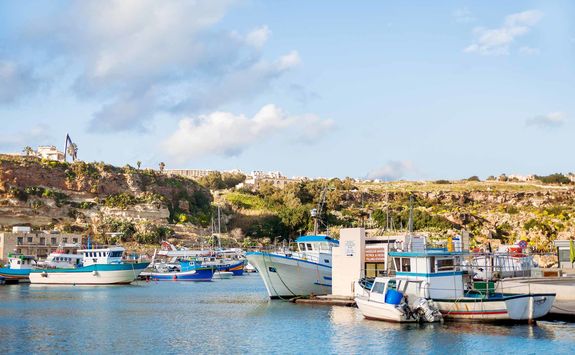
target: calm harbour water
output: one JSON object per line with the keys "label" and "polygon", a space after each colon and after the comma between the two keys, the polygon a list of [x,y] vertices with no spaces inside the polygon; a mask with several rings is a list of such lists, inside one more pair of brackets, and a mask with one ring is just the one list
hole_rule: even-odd
{"label": "calm harbour water", "polygon": [[556,354],[571,353],[575,347],[575,323],[551,322],[541,321],[535,326],[525,325],[501,326],[467,323],[453,323],[418,325],[402,325],[364,320],[356,308],[298,305],[280,301],[268,301],[263,284],[258,275],[247,275],[230,280],[221,280],[208,283],[182,283],[178,282],[150,283],[141,282],[135,285],[102,287],[13,285],[0,286],[0,353],[161,353],[199,352],[204,353],[333,353],[344,354],[367,353],[521,353],[525,354],[551,352]]}

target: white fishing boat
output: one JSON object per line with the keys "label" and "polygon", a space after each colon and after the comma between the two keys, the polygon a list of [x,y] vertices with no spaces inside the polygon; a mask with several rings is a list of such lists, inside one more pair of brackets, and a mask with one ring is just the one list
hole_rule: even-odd
{"label": "white fishing boat", "polygon": [[338,241],[328,236],[323,235],[301,236],[296,241],[299,252],[251,252],[246,254],[247,261],[256,268],[264,283],[270,298],[292,298],[297,296],[322,295],[331,293],[332,279],[332,247],[337,246]]}
{"label": "white fishing boat", "polygon": [[394,279],[421,282],[421,287],[407,286],[404,293],[410,297],[423,297],[434,302],[445,318],[479,321],[529,321],[543,317],[551,310],[555,297],[555,293],[502,293],[485,286],[483,281],[482,286],[476,288],[471,276],[464,266],[464,258],[469,257],[468,249],[460,248],[450,252],[445,248],[430,249],[426,247],[425,238],[411,236],[408,240],[408,249],[390,252],[389,256],[393,258]]}
{"label": "white fishing boat", "polygon": [[92,285],[128,284],[134,281],[138,276],[150,263],[124,263],[122,257],[125,250],[123,247],[109,247],[111,248],[91,249],[77,250],[82,256],[82,264],[72,268],[53,268],[35,269],[30,272],[30,282],[33,284],[59,284]]}
{"label": "white fishing boat", "polygon": [[439,310],[433,303],[433,302],[422,297],[408,297],[407,292],[407,288],[418,290],[421,288],[421,281],[413,281],[402,279],[398,279],[387,277],[378,277],[372,283],[362,284],[356,283],[356,289],[361,290],[359,295],[355,296],[355,302],[365,318],[370,319],[401,323],[414,322],[436,322],[441,320],[442,316]]}

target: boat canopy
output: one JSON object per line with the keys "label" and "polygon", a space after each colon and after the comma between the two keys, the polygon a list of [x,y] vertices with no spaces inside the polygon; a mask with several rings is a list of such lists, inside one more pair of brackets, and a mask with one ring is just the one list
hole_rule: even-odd
{"label": "boat canopy", "polygon": [[307,242],[327,242],[337,244],[339,244],[339,241],[328,236],[324,235],[310,235],[306,236],[300,236],[300,237],[296,239],[296,243]]}

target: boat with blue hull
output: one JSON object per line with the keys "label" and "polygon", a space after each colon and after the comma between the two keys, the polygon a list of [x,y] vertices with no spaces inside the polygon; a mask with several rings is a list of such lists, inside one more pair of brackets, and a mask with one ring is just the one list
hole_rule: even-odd
{"label": "boat with blue hull", "polygon": [[195,262],[185,261],[180,261],[179,265],[159,264],[152,265],[152,266],[140,274],[140,278],[148,280],[157,281],[211,281],[215,272],[214,268],[203,266]]}
{"label": "boat with blue hull", "polygon": [[300,236],[296,241],[298,248],[298,252],[278,252],[274,253],[262,251],[246,253],[246,257],[250,264],[254,266],[263,280],[270,298],[291,298],[299,296],[320,295],[331,293],[332,281],[332,247],[337,246],[340,242],[325,235]]}
{"label": "boat with blue hull", "polygon": [[208,263],[204,263],[205,266],[213,266],[216,271],[227,272],[232,272],[234,276],[239,276],[243,275],[244,271],[245,264],[246,264],[245,260],[231,261],[226,261],[222,260],[222,263],[217,263],[217,262],[212,264]]}
{"label": "boat with blue hull", "polygon": [[108,248],[77,250],[83,257],[82,264],[71,268],[54,268],[35,269],[30,272],[30,282],[33,284],[59,284],[92,285],[129,284],[137,279],[138,275],[150,264],[146,262],[142,263],[127,263],[123,262],[122,257],[125,250],[123,247],[112,247]]}
{"label": "boat with blue hull", "polygon": [[29,282],[29,275],[32,269],[36,264],[35,257],[31,256],[24,255],[18,254],[8,254],[9,262],[8,267],[0,268],[0,276],[4,278],[6,283]]}

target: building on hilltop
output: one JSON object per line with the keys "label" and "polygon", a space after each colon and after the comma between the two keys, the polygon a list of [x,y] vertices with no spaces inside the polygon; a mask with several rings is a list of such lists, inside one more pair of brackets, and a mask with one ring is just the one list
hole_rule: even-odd
{"label": "building on hilltop", "polygon": [[208,175],[211,173],[216,172],[216,170],[193,169],[166,169],[165,168],[164,173],[170,176],[171,175],[175,175],[182,176],[188,178],[195,179],[203,177]]}
{"label": "building on hilltop", "polygon": [[16,253],[34,256],[38,258],[44,258],[57,249],[60,245],[64,246],[70,244],[83,244],[83,236],[76,234],[68,234],[52,233],[44,231],[33,231],[28,227],[14,227],[12,232],[0,232],[0,260],[7,261],[9,253]]}
{"label": "building on hilltop", "polygon": [[65,160],[65,156],[63,152],[59,151],[55,146],[39,146],[35,154],[38,158],[54,161],[58,161],[62,162]]}

